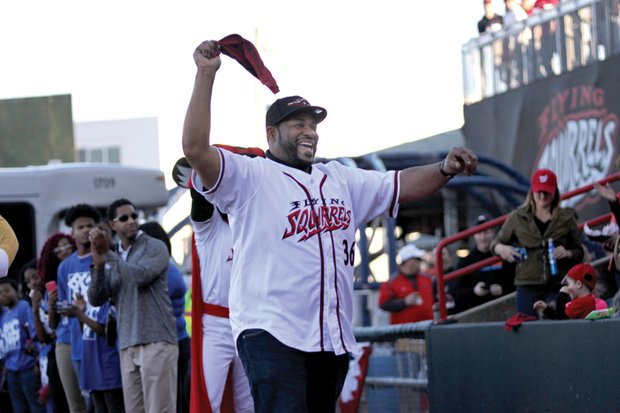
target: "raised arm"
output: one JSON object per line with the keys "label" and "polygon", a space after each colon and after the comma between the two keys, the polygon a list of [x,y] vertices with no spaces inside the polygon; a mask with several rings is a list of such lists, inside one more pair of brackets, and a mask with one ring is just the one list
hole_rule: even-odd
{"label": "raised arm", "polygon": [[400,203],[414,201],[425,197],[435,192],[446,184],[452,176],[460,173],[473,174],[477,166],[478,160],[477,156],[471,151],[462,147],[453,148],[442,162],[427,165],[412,167],[401,171],[400,178],[400,182],[401,188],[399,200]]}
{"label": "raised arm", "polygon": [[45,330],[43,323],[40,317],[40,304],[43,298],[43,295],[40,290],[32,290],[31,301],[33,316],[35,333],[40,343],[46,343],[50,342],[49,336]]}
{"label": "raised arm", "polygon": [[220,160],[216,149],[210,146],[209,138],[211,126],[211,102],[213,86],[216,73],[220,66],[221,62],[219,54],[219,47],[215,41],[203,41],[195,50],[193,55],[197,68],[194,86],[184,123],[182,143],[184,154],[194,170],[195,169],[204,185],[211,187],[216,183],[220,170]]}

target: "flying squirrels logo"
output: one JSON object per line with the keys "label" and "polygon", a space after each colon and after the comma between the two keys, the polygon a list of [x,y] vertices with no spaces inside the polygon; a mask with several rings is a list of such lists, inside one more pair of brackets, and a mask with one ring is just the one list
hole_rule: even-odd
{"label": "flying squirrels logo", "polygon": [[[618,115],[608,109],[605,100],[605,90],[591,85],[578,85],[563,90],[554,95],[538,117],[540,151],[534,169],[545,168],[553,170],[558,175],[558,187],[562,193],[580,187],[607,176],[611,170],[616,151],[616,141],[618,133]],[[580,203],[587,194],[583,194],[564,201],[564,205],[573,207]]]}
{"label": "flying squirrels logo", "polygon": [[293,236],[299,236],[298,242],[304,241],[322,232],[328,232],[338,230],[344,230],[348,228],[351,222],[351,211],[342,200],[333,198],[324,202],[318,199],[313,198],[312,200],[295,201],[290,203],[291,208],[288,215],[288,225],[281,239],[286,239]]}

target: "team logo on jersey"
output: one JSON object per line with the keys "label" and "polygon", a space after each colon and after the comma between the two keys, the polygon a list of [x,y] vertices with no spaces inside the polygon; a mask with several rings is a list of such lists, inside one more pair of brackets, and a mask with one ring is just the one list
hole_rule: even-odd
{"label": "team logo on jersey", "polygon": [[309,200],[299,201],[295,201],[291,203],[291,210],[288,216],[288,225],[283,235],[282,240],[296,235],[300,235],[298,242],[304,241],[322,232],[329,232],[337,230],[346,230],[349,226],[351,222],[351,210],[340,199],[331,199],[321,206],[318,199],[313,199],[311,203]]}
{"label": "team logo on jersey", "polygon": [[[98,306],[96,307],[89,304],[86,308],[85,313],[86,316],[91,319],[97,321],[101,307]],[[83,340],[87,340],[92,341],[96,340],[96,335],[95,331],[90,328],[87,324],[83,324],[83,334],[82,336]]]}
{"label": "team logo on jersey", "polygon": [[68,282],[69,292],[70,296],[68,297],[71,301],[76,299],[77,294],[82,295],[88,304],[87,292],[91,281],[90,273],[87,271],[83,272],[76,272],[68,274]]}
{"label": "team logo on jersey", "polygon": [[11,351],[16,350],[20,348],[20,328],[18,319],[11,319],[4,324],[2,331],[2,335],[4,339],[4,347],[3,351],[7,353]]}

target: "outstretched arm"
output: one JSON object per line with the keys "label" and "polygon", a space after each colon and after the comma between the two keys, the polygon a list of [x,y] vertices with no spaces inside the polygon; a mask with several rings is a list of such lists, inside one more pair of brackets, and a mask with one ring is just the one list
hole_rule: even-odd
{"label": "outstretched arm", "polygon": [[216,183],[220,170],[220,160],[216,149],[210,146],[209,139],[211,124],[211,105],[212,91],[216,73],[220,66],[219,47],[215,41],[203,41],[195,50],[193,56],[197,67],[197,71],[193,90],[184,124],[182,142],[184,154],[191,165],[196,171],[204,185],[211,187]]}
{"label": "outstretched arm", "polygon": [[453,148],[442,162],[426,165],[408,168],[402,171],[400,175],[400,182],[401,188],[399,200],[400,203],[414,201],[425,197],[435,192],[447,183],[451,176],[461,173],[465,173],[469,175],[473,174],[477,166],[478,160],[477,156],[471,151],[462,147]]}

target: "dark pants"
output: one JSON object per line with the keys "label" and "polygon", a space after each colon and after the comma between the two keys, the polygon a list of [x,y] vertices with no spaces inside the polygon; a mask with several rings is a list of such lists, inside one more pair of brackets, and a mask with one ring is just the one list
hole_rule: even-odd
{"label": "dark pants", "polygon": [[185,384],[188,383],[188,376],[190,373],[190,358],[191,350],[190,341],[189,337],[178,342],[179,346],[178,366],[177,373],[177,413],[185,413],[189,412],[189,386]]}
{"label": "dark pants", "polygon": [[90,393],[94,407],[96,413],[125,413],[124,405],[124,401],[122,388],[115,389],[102,391],[91,391]]}
{"label": "dark pants", "polygon": [[256,412],[261,413],[273,412],[284,413],[324,413],[335,412],[336,403],[342,389],[349,365],[349,354],[336,356],[333,352],[303,352],[284,345],[266,331],[252,328],[241,333],[237,342],[238,351],[248,378]]}
{"label": "dark pants", "polygon": [[7,371],[8,390],[14,413],[45,413],[45,407],[38,403],[38,390],[40,387],[40,383],[38,379],[34,374],[33,368],[16,371]]}
{"label": "dark pants", "polygon": [[538,316],[537,312],[533,308],[534,303],[539,300],[544,301],[548,303],[557,299],[561,285],[529,285],[525,286],[516,286],[516,297],[517,311],[532,316]]}

